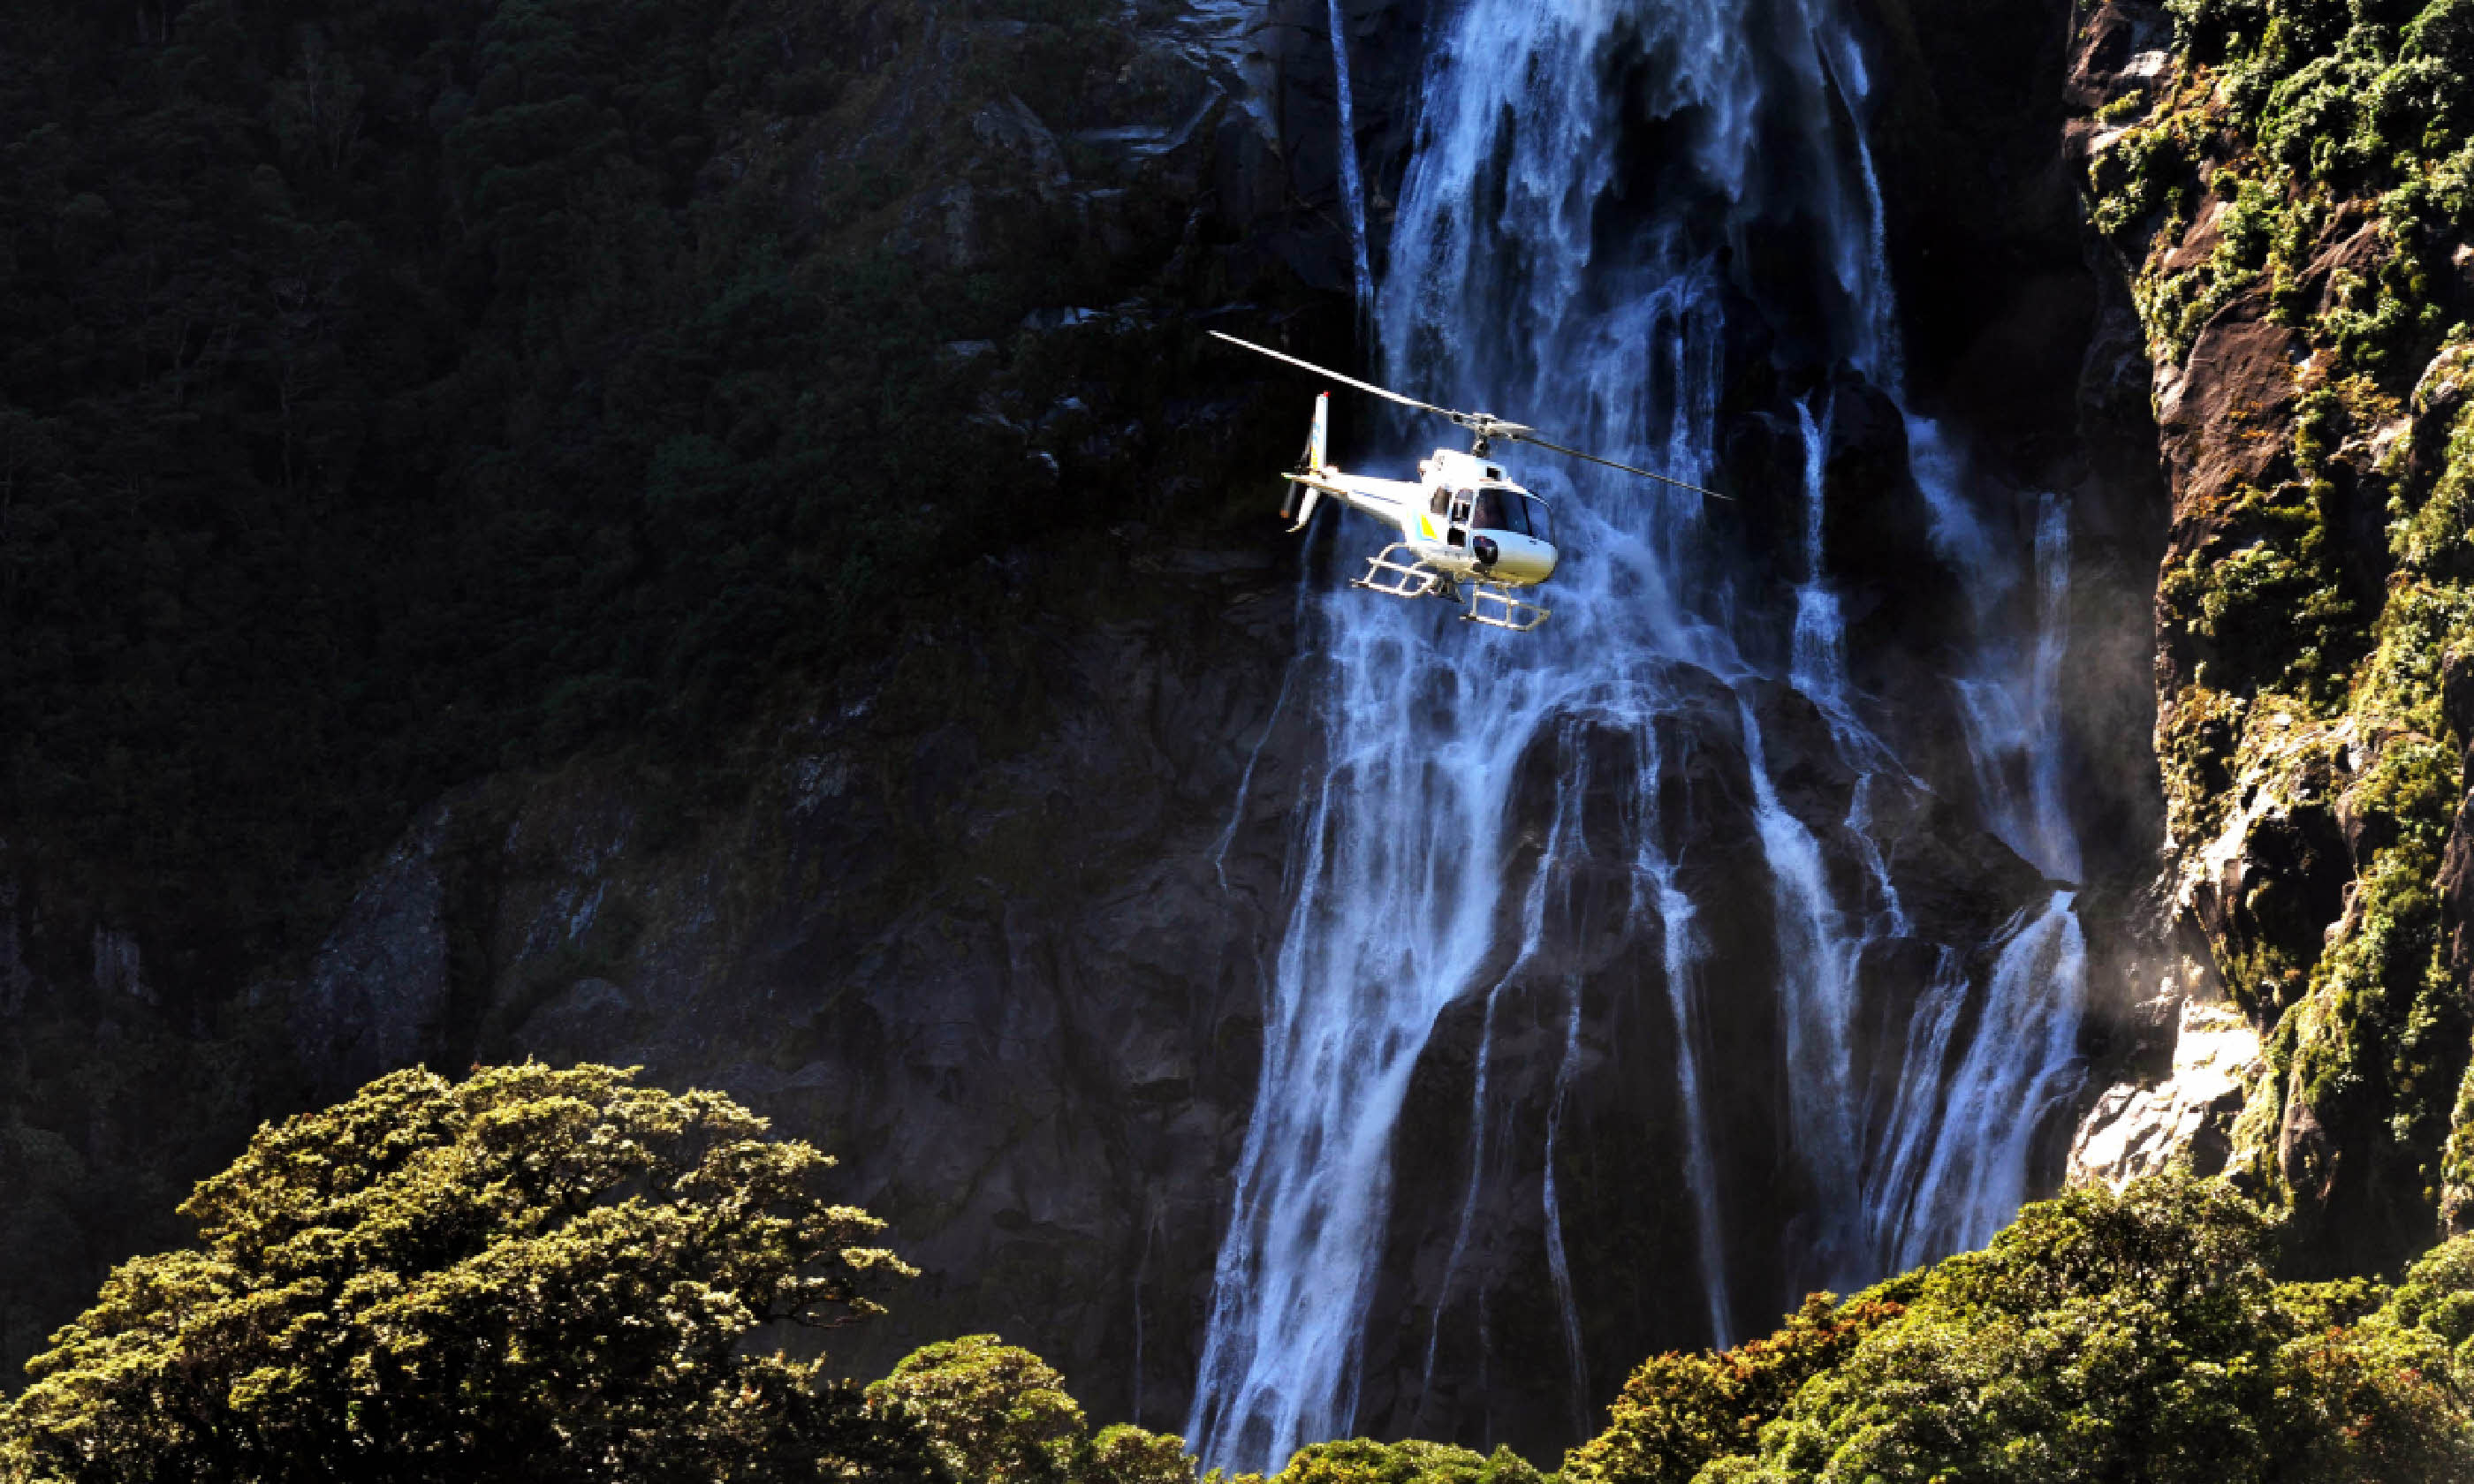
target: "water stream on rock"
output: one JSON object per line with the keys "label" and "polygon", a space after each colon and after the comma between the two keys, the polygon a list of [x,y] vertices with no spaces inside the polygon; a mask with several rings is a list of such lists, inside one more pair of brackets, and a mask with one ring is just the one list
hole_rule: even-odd
{"label": "water stream on rock", "polygon": [[1336,93],[1339,181],[1350,231],[1353,277],[1360,305],[1370,303],[1373,292],[1369,237],[1369,225],[1361,165],[1355,138],[1355,102],[1342,0],[1327,0],[1329,39],[1334,62]]}
{"label": "water stream on rock", "polygon": [[[1672,1065],[1623,1071],[1674,1086],[1677,1188],[1710,1343],[1740,1340],[1734,1315],[1778,1313],[1793,1294],[1739,1291],[1712,1084],[1708,922],[1742,904],[1692,899],[1679,847],[1689,803],[1663,787],[1691,694],[1727,696],[1709,725],[1732,728],[1769,888],[1777,1060],[1805,1207],[1794,1217],[1792,1286],[1848,1286],[1986,1237],[2023,1200],[2041,1114],[2074,1089],[2084,951],[2069,891],[2055,890],[1961,942],[1922,939],[1884,851],[1878,809],[1924,794],[1856,681],[1823,539],[1838,392],[1850,376],[1903,407],[1904,392],[1878,181],[1861,128],[1871,83],[1834,0],[1467,0],[1436,22],[1416,147],[1370,302],[1378,377],[1422,397],[1533,421],[1554,437],[1700,485],[1715,481],[1730,316],[1792,324],[1839,373],[1782,409],[1803,485],[1791,606],[1744,579],[1697,496],[1509,446],[1513,473],[1550,497],[1566,565],[1548,591],[1552,622],[1526,636],[1456,624],[1442,604],[1394,602],[1329,582],[1309,600],[1317,677],[1322,756],[1295,820],[1292,904],[1267,989],[1261,1077],[1218,1266],[1188,1435],[1209,1465],[1271,1472],[1299,1445],[1351,1431],[1393,1195],[1393,1137],[1419,1060],[1447,1006],[1479,997],[1467,1194],[1422,1342],[1430,1383],[1443,1307],[1464,1286],[1483,1175],[1514,1125],[1490,1113],[1490,1056],[1505,987],[1543,980],[1564,1017],[1544,1115],[1542,1222],[1576,1421],[1596,1407],[1583,1349],[1584,1275],[1567,1265],[1558,1147],[1593,1042],[1569,941],[1605,927],[1646,943],[1639,992],[1671,1024]],[[2025,514],[1977,491],[1938,427],[1903,410],[1911,474],[1932,513],[1935,547],[1964,577],[1973,628],[1951,687],[1986,827],[2050,875],[2077,870],[2052,711],[2068,611],[2068,510],[2049,496]],[[1844,821],[1798,814],[1770,729],[1788,690],[1809,702],[1854,788]],[[1621,791],[1623,902],[1612,905],[1575,884],[1612,862],[1580,817],[1593,789]],[[1856,1056],[1859,1024],[1890,1004],[1906,1019],[1883,1066]],[[1919,945],[1904,995],[1880,1000],[1867,968],[1896,945]],[[1384,466],[1411,464],[1443,428],[1379,423]],[[1542,754],[1557,770],[1553,801],[1519,818],[1514,783]],[[1589,738],[1624,737],[1632,786],[1590,778]],[[1349,516],[1339,562],[1385,538]],[[1344,172],[1359,242],[1362,183]],[[1774,268],[1785,239],[1804,268]]]}

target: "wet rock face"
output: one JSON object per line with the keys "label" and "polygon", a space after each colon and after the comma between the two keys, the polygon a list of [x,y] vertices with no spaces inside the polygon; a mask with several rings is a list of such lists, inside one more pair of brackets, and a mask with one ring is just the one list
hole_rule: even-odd
{"label": "wet rock face", "polygon": [[2179,1010],[2171,1074],[2156,1084],[2120,1083],[2098,1097],[2078,1130],[2070,1152],[2068,1177],[2072,1183],[2101,1183],[2118,1191],[2134,1180],[2182,1164],[2202,1175],[2219,1172],[2231,1155],[2233,1123],[2243,1107],[2250,1085],[2265,1069],[2258,1034],[2231,1006],[2186,1002]]}
{"label": "wet rock face", "polygon": [[2109,436],[2081,418],[2077,383],[2104,290],[2083,260],[2076,186],[2056,145],[2069,112],[2055,81],[2064,75],[2074,16],[2069,0],[1985,4],[1971,0],[1879,0],[1867,7],[1879,113],[1874,128],[1916,391],[1979,435],[2010,444],[2032,461],[2081,462],[2089,435]]}
{"label": "wet rock face", "polygon": [[[1359,1423],[1372,1429],[1552,1455],[1585,1432],[1596,1404],[1646,1353],[1710,1343],[1715,1288],[1740,1329],[1758,1329],[1800,1294],[1874,1261],[1856,1233],[1821,1230],[1810,1213],[1838,1203],[1855,1171],[1812,1167],[1792,1128],[1776,887],[1756,817],[1737,692],[1712,675],[1681,667],[1664,683],[1675,699],[1648,739],[1576,719],[1539,737],[1529,762],[1535,776],[1507,899],[1544,902],[1540,946],[1444,1013],[1421,1060],[1395,1140],[1395,1211],[1367,1332]],[[1856,1155],[1875,1175],[1891,1161],[1893,1108],[1904,1078],[1941,1072],[1909,1045],[1910,1000],[1935,968],[1930,939],[1987,942],[2043,885],[2037,872],[1928,794],[1889,789],[1873,802],[1914,933],[1867,942],[1856,976],[1870,1015],[1848,1049],[1870,1144]],[[1783,684],[1757,686],[1753,701],[1783,806],[1818,841],[1842,899],[1884,911],[1849,822],[1855,782],[1812,703]],[[1696,1067],[1721,1245],[1705,1250],[1689,1161],[1696,1136],[1680,1069]],[[1697,909],[1684,911],[1636,867],[1643,848],[1676,866],[1671,887]],[[1586,846],[1547,856],[1544,836],[1557,817]]]}
{"label": "wet rock face", "polygon": [[[320,1091],[334,1094],[389,1066],[507,1057],[642,1065],[653,1082],[721,1088],[842,1161],[843,1195],[884,1216],[923,1274],[885,1323],[835,1339],[850,1375],[880,1373],[908,1348],[958,1332],[993,1329],[1061,1365],[1095,1416],[1180,1425],[1258,1067],[1264,969],[1290,906],[1294,802],[1319,764],[1311,660],[1298,663],[1295,549],[1276,539],[1273,466],[1242,434],[1244,371],[1196,376],[1165,419],[1185,431],[1135,428],[1107,385],[1037,405],[991,371],[983,415],[1023,443],[1026,489],[1069,493],[1079,474],[1152,480],[1185,514],[1265,469],[1261,521],[1123,529],[973,563],[953,573],[949,618],[921,625],[879,662],[829,680],[790,679],[768,714],[712,743],[758,782],[726,804],[616,762],[583,762],[444,800],[375,867],[297,985],[284,1018]],[[1746,1331],[1829,1281],[1831,1234],[1790,1214],[1843,1174],[1793,1159],[1779,1041],[1773,890],[1752,802],[1736,690],[1707,674],[1678,673],[1679,701],[1652,740],[1584,720],[1540,736],[1520,782],[1516,849],[1533,876],[1560,802],[1575,809],[1590,856],[1553,867],[1553,953],[1446,1011],[1419,1067],[1393,1173],[1398,1199],[1369,1326],[1360,1424],[1366,1430],[1515,1443],[1541,1459],[1581,1434],[1588,1413],[1650,1351],[1710,1337],[1679,1089],[1680,997],[1723,1114],[1710,1134],[1728,1299]],[[1023,248],[1029,221],[1064,209],[1154,286],[1125,306],[1057,306],[1026,332],[1153,338],[1120,380],[1166,374],[1184,316],[1259,292],[1304,300],[1346,285],[1323,0],[1139,12],[1145,43],[1117,123],[1064,134],[1019,97],[952,118],[938,111],[953,70],[1003,35],[885,30],[870,20],[856,43],[886,81],[861,136],[833,146],[867,150],[934,124],[960,163],[885,213],[886,231],[925,262],[965,272]],[[1898,247],[1919,332],[1916,380],[2020,489],[2073,491],[2083,526],[2083,751],[2110,760],[2096,875],[2141,855],[2144,713],[2119,697],[2105,564],[2145,539],[2123,482],[2076,429],[2080,347],[2104,331],[2073,236],[2031,249],[2070,216],[2050,136],[2031,146],[2052,7],[1885,6]],[[1728,352],[1744,366],[1730,463],[1785,496],[1744,516],[1749,546],[1778,580],[1793,582],[1802,459],[1787,400],[1837,377],[1828,547],[1870,667],[1861,674],[1930,786],[1888,790],[1869,806],[1915,930],[1869,948],[1858,974],[1881,1008],[1851,1048],[1876,1128],[1907,1069],[1907,1003],[1936,970],[1927,942],[1984,941],[2048,889],[1962,802],[1971,795],[1938,668],[1958,619],[1950,573],[1918,562],[1928,516],[1910,479],[1905,427],[1879,393],[1829,366],[1787,366],[1751,330]],[[1824,717],[1780,685],[1750,686],[1782,806],[1819,841],[1840,900],[1864,898],[1853,786]],[[1376,251],[1411,141],[1425,8],[1345,0]],[[1656,801],[1654,834],[1695,903],[1688,945],[1674,945],[1621,862]],[[1973,218],[1950,205],[1997,177],[2002,206]],[[12,939],[0,937],[0,1008],[14,991]],[[1971,133],[1974,111],[1999,102],[2001,127]],[[947,347],[959,363],[1000,359],[991,346]]]}
{"label": "wet rock face", "polygon": [[[591,766],[499,783],[469,802],[432,887],[414,847],[372,882],[369,916],[418,946],[386,1037],[427,1026],[416,1056],[641,1063],[655,1082],[721,1087],[842,1160],[848,1198],[880,1213],[924,1278],[836,1360],[863,1376],[931,1337],[992,1328],[1059,1363],[1096,1415],[1180,1425],[1258,1067],[1264,969],[1288,913],[1295,795],[1319,767],[1312,660],[1296,665],[1295,575],[1267,520],[1239,537],[1152,534],[972,567],[957,621],[926,630],[875,671],[796,698],[732,746],[769,782],[716,815],[687,812],[658,782]],[[1710,674],[1678,673],[1676,706],[1648,739],[1573,719],[1540,736],[1521,774],[1513,902],[1547,869],[1554,951],[1447,1009],[1418,1069],[1395,1151],[1388,1251],[1367,1329],[1359,1426],[1555,1453],[1644,1353],[1710,1340],[1713,1284],[1749,1332],[1833,1276],[1853,1238],[1796,1218],[1848,1174],[1797,1158],[1782,1064],[1773,877],[1758,838],[1737,691]],[[1852,1074],[1878,1137],[1911,1065],[1906,1023],[1940,942],[1987,943],[2050,888],[1977,820],[1943,665],[1961,614],[1955,575],[1917,557],[1932,544],[1899,410],[1841,367],[1798,365],[1747,330],[1729,446],[1773,445],[1744,534],[1775,579],[1799,580],[1802,468],[1790,400],[1835,384],[1828,549],[1875,695],[1926,780],[1868,800],[1912,932],[1870,944],[1856,973],[1877,1015],[1855,1039]],[[1159,60],[1202,104],[1132,122],[1121,138],[1058,139],[1019,98],[965,120],[976,172],[918,195],[895,228],[958,264],[1007,249],[1008,216],[1048,195],[1106,217],[1116,179],[1069,161],[1122,156],[1137,184],[1192,191],[1199,220],[1173,251],[1202,293],[1276,282],[1345,286],[1348,245],[1338,230],[1326,7],[1305,0],[1258,12],[1179,12]],[[1964,430],[1995,364],[2020,387],[1986,473],[2017,489],[2069,488],[2089,511],[2088,571],[2140,539],[2124,500],[2068,434],[2088,296],[2072,250],[2006,292],[1988,272],[1930,301],[2001,329],[1928,343],[1919,379],[1949,388]],[[1781,805],[1816,839],[1837,900],[1868,900],[1851,772],[1810,701],[1770,683],[1747,687]],[[1416,6],[1346,5],[1376,251],[1414,118]],[[1725,1215],[1724,1283],[1705,1270],[1676,1081],[1681,1000],[1710,1079],[1711,1185]],[[1099,389],[1076,408],[1015,406],[999,388],[989,407],[1057,470],[1113,424]],[[1963,241],[1929,212],[1904,227],[1924,275],[1985,241],[2041,231],[2053,181],[2012,184],[2042,214]],[[1646,829],[1699,912],[1676,945],[1626,860]],[[1903,94],[1902,160],[1951,150],[1960,104]],[[1589,856],[1541,867],[1543,832],[1568,803]],[[1118,453],[1167,483],[1193,470],[1128,436]],[[303,989],[303,1023],[340,1021],[341,990]],[[329,947],[335,963],[381,962],[350,922]],[[934,99],[927,72],[886,97],[886,120]],[[2120,667],[2099,655],[2086,691],[2099,697]],[[1086,334],[1085,310],[1042,324]]]}

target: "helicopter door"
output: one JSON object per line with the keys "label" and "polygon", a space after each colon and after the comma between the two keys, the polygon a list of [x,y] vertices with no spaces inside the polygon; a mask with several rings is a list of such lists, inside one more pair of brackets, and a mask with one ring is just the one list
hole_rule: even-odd
{"label": "helicopter door", "polygon": [[1467,526],[1473,503],[1473,492],[1466,490],[1453,492],[1450,499],[1446,542],[1453,547],[1466,547],[1467,539]]}

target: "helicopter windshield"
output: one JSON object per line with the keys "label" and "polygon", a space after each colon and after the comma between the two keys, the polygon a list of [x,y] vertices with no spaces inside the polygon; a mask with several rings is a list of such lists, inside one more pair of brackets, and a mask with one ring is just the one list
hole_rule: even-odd
{"label": "helicopter windshield", "polygon": [[1478,490],[1470,526],[1475,529],[1503,531],[1531,537],[1551,544],[1551,529],[1544,501],[1523,491],[1497,488],[1487,488]]}
{"label": "helicopter windshield", "polygon": [[1478,491],[1470,524],[1474,529],[1505,531],[1525,536],[1529,531],[1522,501],[1509,491],[1486,487]]}

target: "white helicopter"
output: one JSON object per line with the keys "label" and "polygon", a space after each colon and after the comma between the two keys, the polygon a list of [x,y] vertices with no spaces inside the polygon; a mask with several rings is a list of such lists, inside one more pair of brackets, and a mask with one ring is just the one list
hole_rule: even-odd
{"label": "white helicopter", "polygon": [[1304,530],[1322,493],[1397,527],[1402,537],[1369,560],[1369,569],[1351,586],[1404,599],[1434,595],[1455,604],[1467,602],[1463,620],[1523,633],[1537,629],[1552,611],[1515,594],[1547,582],[1559,562],[1547,508],[1542,498],[1509,479],[1491,456],[1493,440],[1524,443],[1717,498],[1730,497],[1666,476],[1548,442],[1529,427],[1486,414],[1459,412],[1423,402],[1216,330],[1212,336],[1402,405],[1443,417],[1474,434],[1468,453],[1440,448],[1418,466],[1419,480],[1401,481],[1348,474],[1330,466],[1327,453],[1329,393],[1319,395],[1301,467],[1286,475],[1292,487],[1280,514],[1293,521],[1292,532]]}

